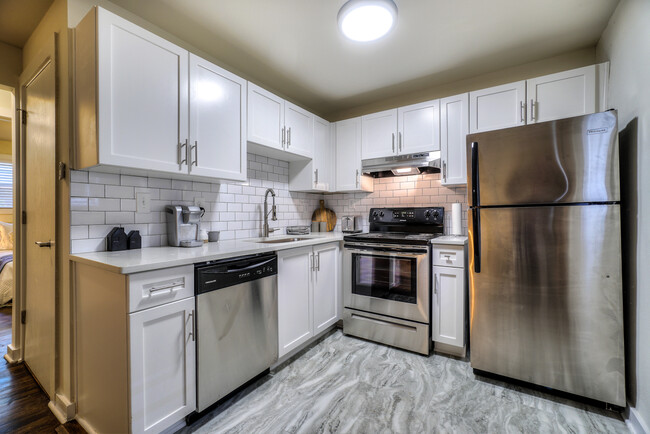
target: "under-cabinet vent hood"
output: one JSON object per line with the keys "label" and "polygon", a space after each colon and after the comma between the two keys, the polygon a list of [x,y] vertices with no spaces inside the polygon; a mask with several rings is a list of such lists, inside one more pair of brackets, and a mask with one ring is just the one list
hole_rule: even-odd
{"label": "under-cabinet vent hood", "polygon": [[424,173],[440,173],[440,151],[434,151],[432,152],[427,152],[362,160],[362,172],[367,175],[378,178],[395,176],[414,175]]}

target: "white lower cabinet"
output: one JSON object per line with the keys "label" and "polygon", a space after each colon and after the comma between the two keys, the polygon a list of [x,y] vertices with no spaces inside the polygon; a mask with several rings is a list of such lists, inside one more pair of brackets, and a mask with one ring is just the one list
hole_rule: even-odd
{"label": "white lower cabinet", "polygon": [[148,433],[159,432],[179,421],[195,409],[196,391],[195,387],[196,363],[194,327],[195,298],[191,297],[186,299],[137,312],[129,315],[130,346],[131,400],[131,428],[133,433]]}
{"label": "white lower cabinet", "polygon": [[466,282],[464,261],[465,248],[461,245],[454,245],[434,244],[432,258],[433,265],[432,270],[433,291],[432,300],[432,340],[436,343],[435,350],[441,352],[464,356],[466,344],[465,340],[466,332]]}
{"label": "white lower cabinet", "polygon": [[312,247],[307,247],[278,251],[278,327],[279,357],[286,355],[338,321],[339,317],[340,277],[340,251],[339,242]]}

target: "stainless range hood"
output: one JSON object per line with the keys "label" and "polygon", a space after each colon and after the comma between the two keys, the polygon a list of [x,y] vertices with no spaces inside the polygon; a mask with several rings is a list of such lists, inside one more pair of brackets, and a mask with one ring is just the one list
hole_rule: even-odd
{"label": "stainless range hood", "polygon": [[404,155],[362,160],[362,172],[367,175],[374,177],[386,177],[395,176],[414,175],[422,173],[440,173],[440,151],[433,151],[431,152],[417,153]]}

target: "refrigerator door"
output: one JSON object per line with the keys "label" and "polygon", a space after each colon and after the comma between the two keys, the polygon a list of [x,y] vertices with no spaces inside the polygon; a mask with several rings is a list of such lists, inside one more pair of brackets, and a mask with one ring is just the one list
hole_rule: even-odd
{"label": "refrigerator door", "polygon": [[[552,206],[479,209],[480,223],[478,233],[472,224],[473,215],[470,209],[469,236],[470,258],[470,322],[471,366],[478,369],[625,407],[625,377],[621,274],[620,205],[589,205],[585,206]],[[480,273],[474,271],[474,242],[480,237]]]}
{"label": "refrigerator door", "polygon": [[525,126],[475,134],[467,136],[469,206],[491,206],[525,204],[612,202],[620,200],[617,125],[616,111],[588,115]]}

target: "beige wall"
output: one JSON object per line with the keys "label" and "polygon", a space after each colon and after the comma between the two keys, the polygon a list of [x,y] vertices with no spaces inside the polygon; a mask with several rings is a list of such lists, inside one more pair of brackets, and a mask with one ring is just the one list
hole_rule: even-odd
{"label": "beige wall", "polygon": [[[73,368],[73,344],[71,328],[71,295],[69,255],[70,248],[69,199],[69,176],[63,181],[57,181],[56,246],[57,250],[56,277],[57,299],[56,312],[56,378],[55,385],[58,401],[59,395],[74,402]],[[57,56],[56,60],[57,82],[57,140],[56,161],[65,163],[69,167],[71,143],[69,109],[70,104],[69,69],[68,64],[69,60],[68,7],[66,0],[55,0],[48,11],[23,47],[23,67],[27,68],[35,62],[40,62],[40,54],[44,48],[53,43],[55,33]]]}
{"label": "beige wall", "polygon": [[0,42],[0,85],[8,86],[13,88],[17,87],[18,79],[22,69],[22,49]]}
{"label": "beige wall", "polygon": [[610,106],[618,110],[620,136],[623,225],[623,249],[627,315],[626,357],[628,380],[628,401],[630,406],[635,408],[632,415],[644,420],[646,432],[650,429],[650,267],[650,149],[650,31],[648,27],[650,20],[650,2],[646,0],[622,0],[608,24],[597,47],[598,60],[610,60],[610,76],[609,99]]}
{"label": "beige wall", "polygon": [[390,98],[374,103],[326,114],[325,118],[331,121],[337,121],[380,111],[439,98],[456,95],[461,93],[540,76],[589,65],[596,63],[595,48],[591,47],[566,53],[561,55],[497,71],[458,81],[450,77],[448,83],[427,88],[421,91],[402,94],[398,97]]}

